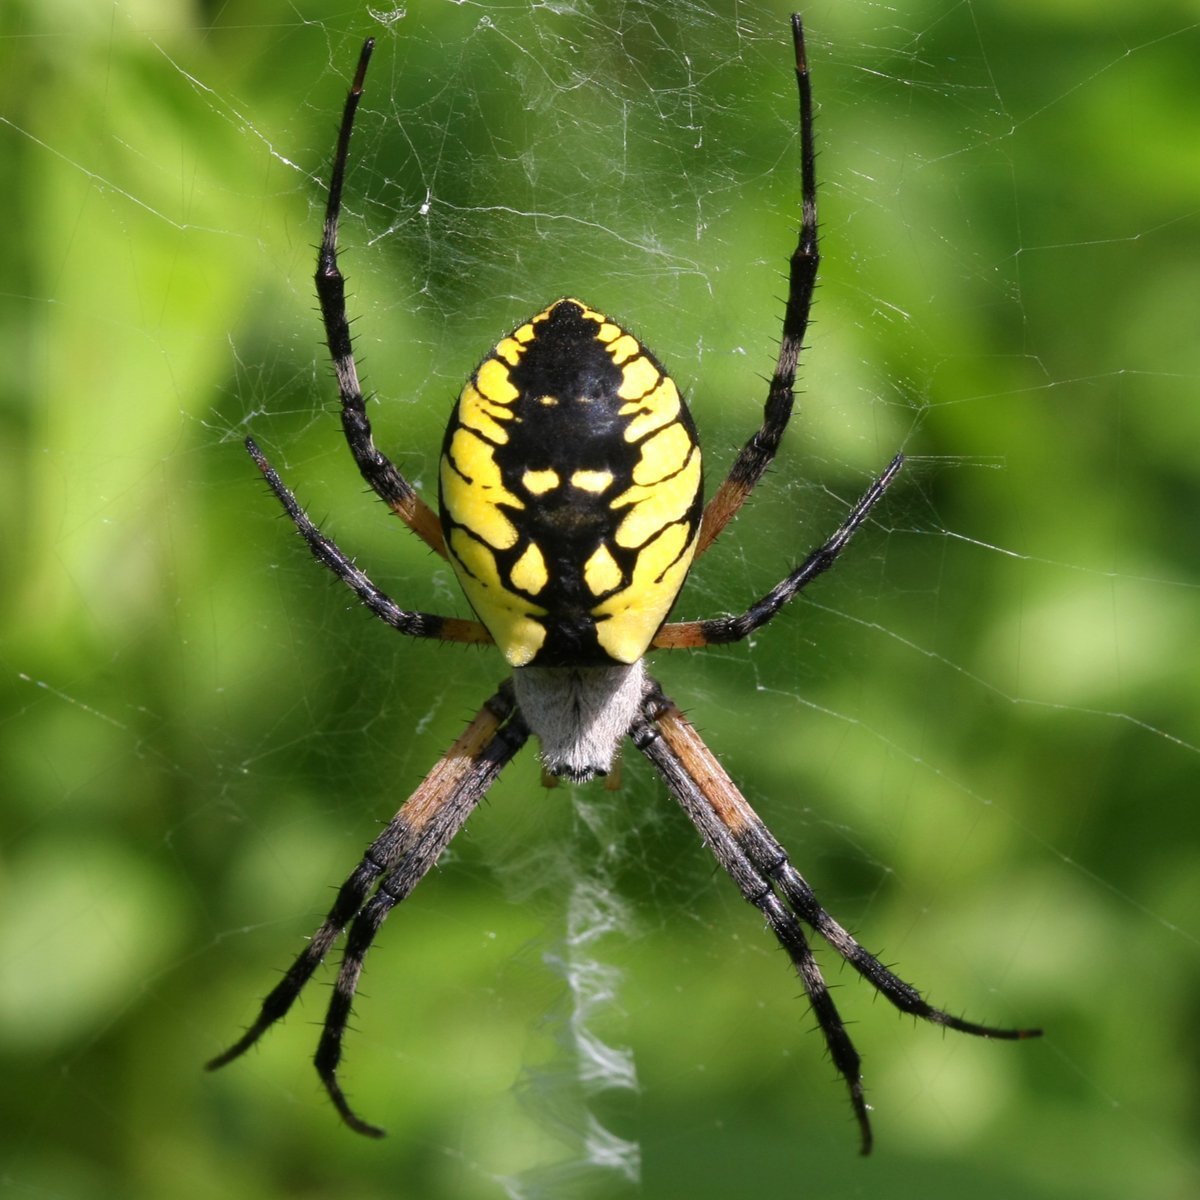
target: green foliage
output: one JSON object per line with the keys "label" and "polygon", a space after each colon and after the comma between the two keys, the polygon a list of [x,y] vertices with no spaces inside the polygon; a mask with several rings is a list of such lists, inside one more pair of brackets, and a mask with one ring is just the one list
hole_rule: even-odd
{"label": "green foliage", "polygon": [[[211,1198],[609,1196],[630,1190],[615,1170],[534,1171],[579,1156],[587,1117],[640,1147],[645,1195],[709,1197],[776,1192],[937,1197],[1180,1197],[1200,1184],[1196,1036],[1200,923],[1196,884],[1198,476],[1196,31],[1184,6],[844,4],[807,12],[819,121],[823,267],[798,416],[775,470],[688,583],[680,618],[744,607],[817,541],[897,448],[913,456],[903,478],[837,570],[751,645],[653,664],[833,911],[936,1002],[986,1022],[1045,1025],[1043,1044],[985,1045],[912,1026],[833,966],[875,1107],[876,1157],[860,1162],[849,1111],[784,962],[641,762],[626,761],[623,793],[542,791],[530,756],[515,765],[437,871],[391,919],[370,962],[345,1067],[353,1102],[393,1136],[371,1145],[340,1128],[309,1065],[326,994],[320,982],[259,1051],[214,1077],[199,1068],[244,1026],[382,820],[398,807],[502,672],[498,658],[403,641],[359,612],[307,558],[239,447],[252,431],[314,514],[385,588],[411,607],[467,615],[449,572],[364,494],[341,440],[310,283],[335,120],[362,35],[380,38],[353,156],[342,245],[380,445],[429,489],[452,396],[494,338],[558,294],[578,294],[636,329],[689,394],[715,480],[755,422],[772,358],[795,213],[795,124],[786,11],[734,5],[414,5],[393,20],[317,5],[137,6],[24,1],[0,16],[0,206],[8,235],[0,294],[0,460],[4,796],[0,858],[0,1196]],[[617,997],[592,1015],[599,1037],[633,1051],[640,1091],[587,1091],[570,1039],[571,963],[623,970]],[[572,940],[572,880],[591,879],[615,915],[613,933]]]}

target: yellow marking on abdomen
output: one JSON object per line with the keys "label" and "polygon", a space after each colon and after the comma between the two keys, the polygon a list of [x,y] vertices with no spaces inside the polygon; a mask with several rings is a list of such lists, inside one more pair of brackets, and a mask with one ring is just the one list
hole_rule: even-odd
{"label": "yellow marking on abdomen", "polygon": [[536,544],[531,543],[513,565],[511,572],[511,581],[514,586],[528,593],[535,595],[543,589],[549,581],[549,577],[544,557]]}
{"label": "yellow marking on abdomen", "polygon": [[496,444],[506,444],[509,439],[508,433],[499,422],[512,420],[514,415],[510,409],[490,402],[469,382],[464,388],[459,402],[457,415],[461,423]]}
{"label": "yellow marking on abdomen", "polygon": [[596,632],[599,645],[616,661],[631,663],[644,654],[651,640],[666,617],[682,585],[694,555],[696,539],[688,543],[688,524],[681,521],[668,527],[661,534],[641,549],[636,559],[632,578],[628,586],[596,607],[593,612],[597,619]]}
{"label": "yellow marking on abdomen", "polygon": [[522,484],[527,490],[535,495],[541,495],[559,486],[561,481],[557,473],[551,469],[542,470],[526,470],[522,477]]}
{"label": "yellow marking on abdomen", "polygon": [[652,362],[643,355],[634,359],[623,368],[623,378],[617,394],[623,399],[628,400],[638,399],[652,390],[661,378],[661,374]]}
{"label": "yellow marking on abdomen", "polygon": [[640,354],[641,347],[637,339],[627,333],[623,333],[607,347],[614,362],[619,366],[635,355]]}
{"label": "yellow marking on abdomen", "polygon": [[694,451],[684,467],[670,477],[651,484],[630,488],[613,502],[614,508],[629,505],[630,509],[617,528],[615,540],[619,546],[630,548],[641,547],[667,525],[684,519],[694,503],[701,480],[700,456],[693,446]]}
{"label": "yellow marking on abdomen", "polygon": [[682,407],[682,401],[674,382],[668,377],[663,377],[661,384],[655,389],[639,399],[623,406],[620,414],[639,413],[629,423],[624,434],[625,440],[632,443],[640,440],[653,431],[675,420]]}
{"label": "yellow marking on abdomen", "polygon": [[631,473],[635,484],[647,486],[666,485],[666,479],[683,468],[694,448],[694,442],[686,429],[680,423],[673,423],[646,440],[641,447],[641,457]]}
{"label": "yellow marking on abdomen", "polygon": [[602,545],[589,557],[583,568],[583,576],[586,585],[593,595],[599,596],[610,592],[622,583],[622,574],[619,566],[606,546]]}
{"label": "yellow marking on abdomen", "polygon": [[612,482],[614,477],[611,471],[603,470],[579,470],[572,474],[569,481],[572,487],[585,491],[597,494],[602,493]]}
{"label": "yellow marking on abdomen", "polygon": [[480,367],[477,373],[476,382],[479,391],[488,399],[496,403],[509,404],[516,400],[521,394],[511,381],[508,371],[502,363],[495,358],[489,358]]}
{"label": "yellow marking on abdomen", "polygon": [[545,610],[508,589],[500,577],[493,552],[462,529],[453,528],[450,535],[449,548],[459,581],[471,605],[484,623],[509,664],[515,667],[528,665],[546,640],[546,628],[537,618],[546,616]]}
{"label": "yellow marking on abdomen", "polygon": [[524,352],[524,347],[512,337],[503,338],[496,346],[494,353],[505,361],[511,367],[516,365],[520,360]]}

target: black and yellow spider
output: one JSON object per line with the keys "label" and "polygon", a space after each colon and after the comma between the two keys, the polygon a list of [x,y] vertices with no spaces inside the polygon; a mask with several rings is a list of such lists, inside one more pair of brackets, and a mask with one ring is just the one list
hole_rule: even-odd
{"label": "black and yellow spider", "polygon": [[285,1014],[343,929],[350,931],[315,1057],[318,1074],[346,1124],[362,1134],[382,1135],[352,1111],[336,1078],[342,1041],[366,954],[384,918],[420,881],[530,734],[537,736],[546,773],[581,783],[608,772],[625,736],[649,759],[747,901],[758,908],[799,974],[836,1068],[848,1086],[865,1154],[872,1140],[858,1057],[810,949],[802,922],[811,927],[898,1009],[943,1026],[979,1036],[1011,1039],[1035,1036],[1038,1030],[1005,1030],[967,1022],[932,1006],[868,952],[830,915],[680,711],[644,670],[648,650],[734,643],[760,627],[835,561],[902,467],[898,455],[862,496],[838,530],[789,575],[740,615],[664,624],[695,557],[708,549],[770,465],[791,415],[797,357],[804,339],[818,265],[812,106],[801,21],[792,17],[800,115],[802,216],[790,270],[781,344],[760,427],[740,451],[721,487],[703,504],[700,448],[691,416],[675,385],[652,353],[620,325],[577,299],[559,299],[499,341],[466,383],[448,424],[440,462],[439,517],[374,445],[354,360],[337,255],[338,220],[349,142],[374,41],[365,42],[341,118],[315,282],[341,399],[344,435],[366,483],[429,547],[449,560],[479,621],[406,611],[385,594],[314,526],[252,439],[246,447],[314,556],[348,586],[377,617],[408,636],[497,646],[513,671],[369,848],[341,889],[328,915],[239,1041],[207,1065],[217,1069],[243,1053]]}

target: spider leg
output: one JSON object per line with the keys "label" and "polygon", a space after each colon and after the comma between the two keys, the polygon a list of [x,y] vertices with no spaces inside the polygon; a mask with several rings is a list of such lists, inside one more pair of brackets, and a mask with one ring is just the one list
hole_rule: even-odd
{"label": "spider leg", "polygon": [[319,531],[253,440],[247,437],[245,445],[248,451],[315,558],[350,588],[373,614],[390,626],[409,636],[455,642],[490,644],[493,638],[479,621],[404,610],[382,591],[328,538]]}
{"label": "spider leg", "polygon": [[[651,761],[720,864],[727,871],[747,901],[759,909],[772,932],[789,957],[803,985],[835,1068],[848,1086],[853,1111],[859,1126],[862,1154],[870,1153],[873,1139],[861,1074],[861,1061],[834,1002],[798,918],[776,895],[770,882],[754,864],[719,815],[707,792],[722,784],[737,791],[709,754],[710,762],[688,761],[668,740],[662,725],[663,715],[678,712],[654,687],[643,706],[643,715],[629,731],[635,746]],[[720,774],[705,778],[698,773],[714,769]]]}
{"label": "spider leg", "polygon": [[772,619],[783,606],[817,577],[832,567],[858,529],[865,521],[903,465],[903,455],[897,455],[879,478],[874,481],[859,500],[847,518],[829,539],[814,551],[790,574],[742,614],[690,622],[668,623],[661,628],[651,643],[652,648],[693,648],[740,641]]}
{"label": "spider leg", "polygon": [[805,51],[802,22],[798,14],[792,14],[792,24],[799,105],[799,123],[801,146],[801,217],[797,243],[789,264],[789,285],[778,355],[764,408],[762,424],[741,449],[726,478],[705,507],[696,555],[701,555],[735,515],[773,460],[789,421],[793,407],[796,366],[807,328],[819,262],[812,95]]}
{"label": "spider leg", "polygon": [[[276,1022],[286,1014],[338,936],[353,920],[343,960],[314,1061],[320,1076],[341,1116],[354,1130],[372,1136],[382,1136],[382,1131],[358,1118],[349,1107],[336,1078],[342,1038],[365,956],[382,920],[394,905],[406,897],[433,865],[502,770],[528,738],[528,730],[513,701],[509,687],[505,684],[485,705],[371,845],[341,888],[324,922],[278,984],[263,1001],[258,1017],[238,1042],[206,1064],[208,1070],[218,1069],[244,1053]],[[378,882],[376,893],[368,901],[368,894]]]}
{"label": "spider leg", "polygon": [[791,908],[835,949],[843,959],[899,1010],[934,1024],[979,1037],[1003,1040],[1020,1040],[1042,1036],[1042,1029],[1019,1029],[996,1027],[967,1021],[928,1004],[914,987],[898,977],[868,951],[821,906],[807,881],[791,864],[786,853],[747,804],[749,820],[741,840],[751,858],[784,894]]}
{"label": "spider leg", "polygon": [[821,907],[807,882],[791,865],[784,850],[749,805],[693,727],[655,685],[643,703],[642,718],[630,732],[637,746],[655,765],[724,868],[730,873],[748,901],[760,909],[801,976],[836,1068],[847,1083],[862,1136],[863,1154],[870,1151],[871,1134],[862,1087],[859,1058],[843,1025],[795,918],[805,921],[896,1008],[937,1025],[982,1037],[1017,1040],[1041,1036],[1038,1029],[1004,1029],[965,1021],[928,1004],[914,987],[902,980],[865,949]]}
{"label": "spider leg", "polygon": [[403,856],[388,869],[376,891],[356,915],[348,933],[342,964],[334,987],[314,1061],[320,1077],[340,1115],[353,1130],[368,1136],[383,1137],[383,1130],[362,1120],[351,1110],[337,1077],[343,1038],[366,955],[382,923],[392,908],[406,898],[429,870],[501,771],[528,739],[529,729],[508,696],[502,701],[512,714],[508,722],[480,744],[465,743],[470,731],[457,744],[464,761],[448,762],[455,750],[447,757],[449,781],[433,781],[432,775],[404,808],[416,805],[424,820],[416,822],[416,830]]}
{"label": "spider leg", "polygon": [[346,440],[365,481],[405,524],[442,557],[447,557],[439,518],[393,464],[375,445],[356,368],[345,302],[345,281],[338,264],[337,236],[344,179],[350,139],[375,39],[369,38],[364,42],[355,74],[343,111],[329,186],[322,239],[318,255],[315,283],[342,406],[342,423]]}

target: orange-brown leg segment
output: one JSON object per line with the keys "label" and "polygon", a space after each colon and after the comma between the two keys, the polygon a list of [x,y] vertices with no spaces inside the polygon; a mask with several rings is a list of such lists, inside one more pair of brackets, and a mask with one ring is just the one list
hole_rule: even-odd
{"label": "orange-brown leg segment", "polygon": [[342,1040],[366,955],[381,923],[393,906],[406,898],[430,869],[502,770],[528,738],[528,730],[514,704],[507,684],[490,699],[367,850],[357,867],[342,885],[328,915],[299,956],[263,1002],[257,1019],[236,1043],[206,1064],[209,1070],[220,1068],[245,1052],[288,1011],[341,932],[350,925],[345,951],[314,1060],[319,1074],[341,1116],[355,1131],[378,1138],[383,1131],[359,1118],[349,1106],[337,1078]]}
{"label": "orange-brown leg segment", "polygon": [[747,900],[761,911],[768,925],[789,956],[805,988],[835,1067],[846,1082],[860,1130],[862,1153],[870,1153],[872,1136],[858,1056],[816,963],[800,922],[805,922],[898,1009],[941,1026],[986,1038],[1017,1039],[1039,1036],[1041,1031],[1001,1029],[965,1021],[928,1004],[911,985],[903,981],[873,956],[821,907],[809,886],[678,708],[653,685],[644,703],[641,720],[630,730],[632,739],[662,775],[668,787]]}

